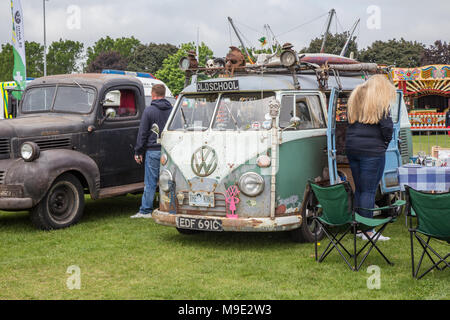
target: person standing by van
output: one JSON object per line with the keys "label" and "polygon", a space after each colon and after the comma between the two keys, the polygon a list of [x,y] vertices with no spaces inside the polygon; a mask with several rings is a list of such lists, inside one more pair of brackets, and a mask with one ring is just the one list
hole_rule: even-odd
{"label": "person standing by van", "polygon": [[172,105],[165,98],[166,90],[164,85],[160,84],[155,84],[152,88],[152,101],[150,106],[145,109],[141,121],[135,149],[135,161],[139,164],[145,163],[145,186],[141,206],[138,212],[130,218],[152,218],[153,203],[159,175],[161,152],[161,146],[157,141],[158,137],[157,134],[151,131],[153,124],[157,124],[161,132],[167,121],[172,110]]}
{"label": "person standing by van", "polygon": [[[355,184],[355,207],[369,209],[374,208],[376,192],[384,171],[386,151],[393,135],[393,123],[390,113],[390,106],[396,97],[396,89],[384,75],[374,75],[369,80],[355,88],[351,94],[348,103],[348,120],[349,124],[346,135],[346,151]],[[372,211],[358,209],[359,214],[372,219],[373,215]],[[385,241],[391,239],[380,235],[378,240]],[[359,236],[366,240],[365,234],[360,233]],[[373,236],[373,230],[367,232],[369,236]]]}

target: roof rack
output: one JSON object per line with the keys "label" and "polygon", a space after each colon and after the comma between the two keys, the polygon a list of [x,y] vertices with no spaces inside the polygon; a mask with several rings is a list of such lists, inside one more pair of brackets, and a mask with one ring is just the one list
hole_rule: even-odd
{"label": "roof rack", "polygon": [[316,75],[320,90],[326,90],[328,87],[328,80],[331,75],[335,78],[340,90],[342,87],[340,76],[362,76],[365,80],[372,74],[386,74],[391,77],[390,66],[382,66],[375,63],[362,63],[352,59],[330,54],[303,54],[299,56],[292,48],[291,44],[288,43],[283,46],[283,51],[279,56],[275,54],[266,54],[254,64],[249,64],[245,62],[245,58],[241,51],[235,47],[230,47],[230,51],[225,58],[217,58],[208,60],[205,67],[199,67],[195,52],[193,51],[188,52],[188,56],[181,59],[179,63],[180,69],[184,71],[186,75],[185,88],[191,81],[196,82],[200,74],[221,78],[232,77],[236,75],[255,74],[269,74],[292,75],[295,89],[302,89],[298,79],[298,75],[312,73]]}

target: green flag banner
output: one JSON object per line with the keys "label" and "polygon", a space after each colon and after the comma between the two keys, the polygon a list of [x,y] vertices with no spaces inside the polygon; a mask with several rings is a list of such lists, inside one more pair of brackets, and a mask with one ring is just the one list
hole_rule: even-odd
{"label": "green flag banner", "polygon": [[[24,91],[26,84],[26,65],[25,46],[25,42],[23,22],[23,17],[21,4],[20,0],[11,0],[12,24],[13,28],[12,37],[12,41],[14,57],[14,61],[13,78],[16,82],[18,86],[17,89]],[[22,93],[21,91],[15,91],[13,94],[16,99],[21,99]]]}

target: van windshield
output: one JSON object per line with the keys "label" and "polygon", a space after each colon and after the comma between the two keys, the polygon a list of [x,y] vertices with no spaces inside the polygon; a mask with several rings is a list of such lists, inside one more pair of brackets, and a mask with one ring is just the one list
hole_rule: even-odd
{"label": "van windshield", "polygon": [[189,95],[183,96],[179,104],[173,119],[169,127],[169,130],[205,130],[208,128],[214,113],[215,106],[218,98],[218,94],[206,94],[204,95]]}
{"label": "van windshield", "polygon": [[219,104],[213,127],[214,130],[260,130],[270,128],[271,123],[271,119],[268,115],[269,111],[269,104],[275,95],[273,92],[266,92],[262,94],[259,91],[254,93],[231,93],[222,95]]}

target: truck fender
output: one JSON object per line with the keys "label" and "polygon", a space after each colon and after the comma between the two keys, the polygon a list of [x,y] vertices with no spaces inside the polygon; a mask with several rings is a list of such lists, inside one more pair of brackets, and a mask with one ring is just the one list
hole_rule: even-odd
{"label": "truck fender", "polygon": [[62,149],[54,149],[52,150],[41,151],[39,158],[31,162],[26,162],[22,159],[17,159],[14,164],[8,171],[5,182],[11,185],[23,185],[24,191],[24,195],[33,199],[33,206],[39,203],[45,195],[57,177],[66,172],[72,172],[80,178],[80,174],[87,183],[92,198],[97,199],[99,194],[100,186],[100,171],[95,161],[86,155],[78,151]]}

